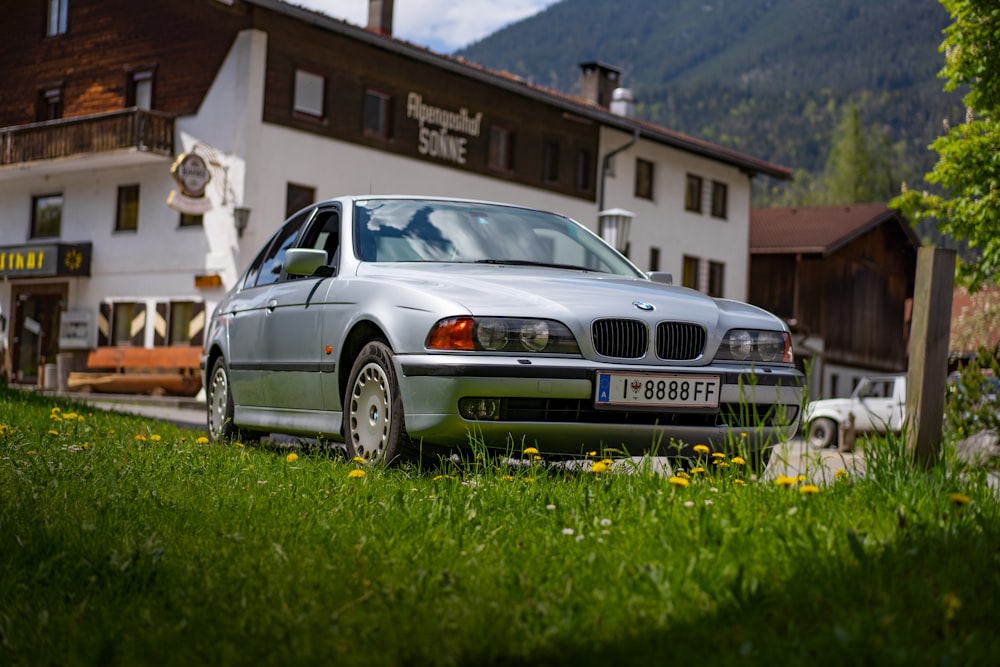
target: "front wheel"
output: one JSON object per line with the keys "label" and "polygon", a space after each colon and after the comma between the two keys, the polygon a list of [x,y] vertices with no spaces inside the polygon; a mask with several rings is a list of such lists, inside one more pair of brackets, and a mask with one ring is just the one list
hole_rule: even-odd
{"label": "front wheel", "polygon": [[372,341],[364,346],[354,361],[348,383],[344,402],[346,414],[345,439],[349,456],[362,458],[368,463],[378,465],[389,465],[409,447],[409,440],[405,432],[402,399],[390,348],[382,341]]}
{"label": "front wheel", "polygon": [[837,424],[832,419],[826,418],[819,418],[812,421],[809,426],[808,441],[812,447],[819,449],[830,447],[836,442]]}

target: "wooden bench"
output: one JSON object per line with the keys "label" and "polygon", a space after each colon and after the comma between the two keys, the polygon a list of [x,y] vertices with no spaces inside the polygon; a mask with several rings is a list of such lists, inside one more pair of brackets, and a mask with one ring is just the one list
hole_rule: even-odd
{"label": "wooden bench", "polygon": [[154,348],[134,347],[100,347],[89,353],[85,371],[71,372],[68,377],[67,388],[73,391],[112,393],[138,393],[160,395],[195,396],[201,388],[200,359],[203,350],[197,346],[167,346]]}

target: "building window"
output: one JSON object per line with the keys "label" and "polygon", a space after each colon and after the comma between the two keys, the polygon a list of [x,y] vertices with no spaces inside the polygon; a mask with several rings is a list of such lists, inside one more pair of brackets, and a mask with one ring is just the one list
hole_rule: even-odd
{"label": "building window", "polygon": [[138,224],[139,194],[139,185],[137,184],[118,186],[115,231],[136,231]]}
{"label": "building window", "polygon": [[556,183],[559,179],[559,143],[555,140],[545,140],[543,150],[543,180],[550,183]]}
{"label": "building window", "polygon": [[285,218],[286,220],[299,211],[315,202],[316,193],[315,188],[307,186],[291,183],[287,183],[286,188],[286,195]]}
{"label": "building window", "polygon": [[490,129],[490,141],[489,148],[488,163],[491,168],[503,171],[511,171],[513,168],[513,133],[507,128],[494,125]]}
{"label": "building window", "polygon": [[720,262],[710,261],[708,264],[708,295],[714,297],[724,297],[724,273],[725,265]]}
{"label": "building window", "polygon": [[636,159],[635,181],[635,197],[653,200],[653,187],[654,165],[652,162],[639,158]]}
{"label": "building window", "polygon": [[683,258],[683,266],[682,285],[696,290],[699,290],[699,258],[685,255]]}
{"label": "building window", "polygon": [[137,108],[148,110],[153,108],[153,90],[154,72],[151,68],[142,70],[129,72],[128,76],[126,92],[126,107],[139,107]]}
{"label": "building window", "polygon": [[48,0],[47,21],[47,28],[46,35],[51,36],[65,34],[67,30],[68,0]]}
{"label": "building window", "polygon": [[61,223],[63,208],[63,196],[60,194],[39,195],[32,198],[31,238],[57,237],[61,235]]}
{"label": "building window", "polygon": [[712,181],[712,194],[711,215],[716,218],[727,219],[727,208],[728,188],[726,184],[716,181]]}
{"label": "building window", "polygon": [[47,86],[39,90],[36,105],[36,121],[41,122],[62,118],[63,112],[63,97],[61,84]]}
{"label": "building window", "polygon": [[660,249],[657,247],[651,247],[649,257],[649,271],[659,271],[660,263]]}
{"label": "building window", "polygon": [[303,70],[297,69],[295,73],[294,90],[294,111],[316,119],[323,119],[325,115],[325,95],[326,81],[325,77]]}
{"label": "building window", "polygon": [[173,301],[169,303],[168,324],[168,345],[185,345],[190,343],[191,339],[191,325],[193,318],[195,302],[189,301]]}
{"label": "building window", "polygon": [[181,213],[179,220],[179,227],[185,228],[190,227],[199,227],[203,226],[203,214],[193,214]]}
{"label": "building window", "polygon": [[391,96],[369,89],[365,94],[363,126],[363,130],[366,135],[387,139],[391,137]]}
{"label": "building window", "polygon": [[688,174],[686,178],[685,210],[698,213],[702,212],[702,203],[703,181],[701,177],[690,174]]}
{"label": "building window", "polygon": [[144,342],[144,337],[146,318],[145,304],[133,302],[115,302],[112,307],[111,340],[111,345],[125,345],[142,346]]}
{"label": "building window", "polygon": [[577,190],[585,192],[591,190],[592,184],[592,159],[591,152],[586,149],[581,149],[577,151],[576,170],[576,177],[575,182]]}

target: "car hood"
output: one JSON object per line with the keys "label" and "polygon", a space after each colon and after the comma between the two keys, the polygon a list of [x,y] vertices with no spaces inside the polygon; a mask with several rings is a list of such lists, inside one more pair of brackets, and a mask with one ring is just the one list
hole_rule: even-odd
{"label": "car hood", "polygon": [[761,309],[741,302],[713,298],[695,290],[650,281],[590,272],[550,268],[501,265],[456,264],[435,264],[432,276],[427,265],[375,264],[359,266],[357,278],[388,282],[448,301],[474,315],[545,317],[566,321],[577,318],[587,320],[595,316],[664,319],[703,323],[711,329],[728,315],[740,315],[740,326],[778,329],[785,328],[779,319]]}

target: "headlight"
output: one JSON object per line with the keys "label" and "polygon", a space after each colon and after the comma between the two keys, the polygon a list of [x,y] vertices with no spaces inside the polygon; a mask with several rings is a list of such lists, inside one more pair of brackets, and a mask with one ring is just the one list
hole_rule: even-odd
{"label": "headlight", "polygon": [[551,320],[527,318],[503,318],[491,317],[485,318],[457,317],[444,319],[437,322],[428,334],[425,344],[428,349],[436,350],[485,351],[515,353],[580,354],[579,348],[573,335],[564,324]]}
{"label": "headlight", "polygon": [[747,329],[734,329],[727,332],[715,357],[715,361],[755,361],[779,363],[793,363],[794,359],[791,347],[791,339],[788,333],[780,331],[767,331]]}

